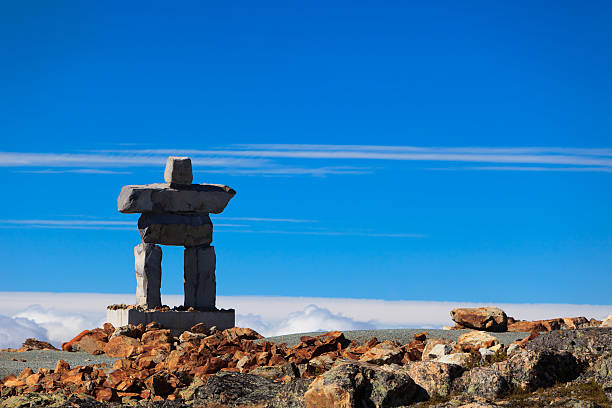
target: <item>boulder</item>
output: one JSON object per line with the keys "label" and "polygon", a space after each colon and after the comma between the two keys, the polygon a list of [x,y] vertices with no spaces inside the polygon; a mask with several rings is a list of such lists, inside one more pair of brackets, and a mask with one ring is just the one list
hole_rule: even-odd
{"label": "boulder", "polygon": [[453,385],[453,393],[465,393],[471,396],[494,399],[510,391],[511,387],[506,377],[494,369],[489,367],[477,367],[465,372]]}
{"label": "boulder", "polygon": [[191,161],[189,157],[172,157],[172,156],[167,159],[164,175],[164,180],[171,185],[191,185],[193,178]]}
{"label": "boulder", "polygon": [[487,333],[479,331],[474,331],[466,333],[459,336],[456,343],[455,348],[457,351],[464,352],[478,352],[480,348],[488,348],[493,346],[499,344],[499,342],[497,338]]}
{"label": "boulder", "polygon": [[378,344],[370,349],[359,358],[359,361],[379,365],[397,363],[402,362],[403,354],[401,348],[395,343],[391,341],[385,341]]}
{"label": "boulder", "polygon": [[453,309],[450,313],[452,320],[461,326],[478,330],[497,332],[503,332],[507,330],[507,323],[508,319],[504,311],[496,307],[481,307],[477,308],[459,308]]}
{"label": "boulder", "polygon": [[449,364],[431,361],[421,361],[417,362],[410,362],[403,368],[417,385],[418,401],[427,400],[436,396],[445,398],[450,395],[453,381],[462,374],[463,370],[460,366],[453,364]]}
{"label": "boulder", "polygon": [[119,335],[114,337],[105,345],[104,350],[105,354],[110,357],[121,358],[126,358],[134,355],[136,348],[141,345],[140,340],[125,336]]}
{"label": "boulder", "polygon": [[83,351],[95,355],[102,354],[108,340],[108,336],[103,330],[98,328],[99,329],[86,330],[70,341],[62,345],[62,349],[66,351]]}
{"label": "boulder", "polygon": [[569,352],[581,362],[589,363],[593,362],[595,356],[612,353],[612,331],[608,328],[590,328],[586,329],[553,331],[541,334],[536,338],[526,343],[526,350],[540,351],[555,350]]}
{"label": "boulder", "polygon": [[501,374],[506,380],[511,387],[531,391],[541,387],[547,387],[559,382],[566,382],[577,378],[581,370],[581,366],[575,357],[568,352],[554,350],[532,351],[524,351],[515,354],[507,360],[492,364],[490,368]]}
{"label": "boulder", "polygon": [[458,366],[465,367],[469,366],[472,362],[474,357],[471,353],[451,353],[453,354],[444,355],[434,360],[434,361],[442,363],[458,365]]}
{"label": "boulder", "polygon": [[21,350],[25,351],[38,350],[57,350],[57,348],[51,344],[45,341],[38,340],[34,338],[29,338],[25,340],[25,341],[22,345]]}
{"label": "boulder", "polygon": [[227,186],[210,184],[194,184],[178,188],[164,184],[150,184],[148,185],[128,185],[123,187],[117,201],[118,210],[123,213],[199,213],[221,213],[236,193],[233,189]]}
{"label": "boulder", "polygon": [[282,388],[281,384],[264,377],[256,375],[242,373],[224,372],[219,372],[209,377],[204,386],[200,387],[195,391],[194,406],[229,407],[264,407],[268,401],[272,399]]}
{"label": "boulder", "polygon": [[316,378],[309,387],[304,396],[306,408],[365,407],[392,407],[411,404],[415,399],[417,387],[411,377],[398,365],[378,366],[362,362],[346,361],[340,361],[330,370]]}
{"label": "boulder", "polygon": [[604,319],[604,320],[600,325],[600,327],[612,327],[612,314],[609,315],[609,316]]}
{"label": "boulder", "polygon": [[138,228],[143,242],[146,243],[166,245],[191,247],[201,245],[208,245],[212,242],[213,226],[208,214],[169,214],[143,213],[138,220]]}

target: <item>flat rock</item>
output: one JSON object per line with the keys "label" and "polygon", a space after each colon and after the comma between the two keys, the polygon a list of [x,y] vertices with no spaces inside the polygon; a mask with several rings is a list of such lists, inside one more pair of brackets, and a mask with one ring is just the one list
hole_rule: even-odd
{"label": "flat rock", "polygon": [[481,307],[477,308],[459,308],[453,309],[450,313],[452,320],[461,326],[478,330],[497,332],[503,332],[507,330],[507,324],[508,318],[504,311],[496,307]]}
{"label": "flat rock", "polygon": [[229,186],[210,184],[195,184],[177,187],[173,185],[159,183],[146,185],[128,185],[123,187],[117,200],[118,210],[123,213],[213,213],[217,214],[223,211],[232,197],[237,193]]}
{"label": "flat rock", "polygon": [[181,246],[189,247],[203,245],[209,245],[212,241],[213,226],[208,214],[169,214],[143,213],[138,221],[138,228],[143,242],[154,244]]}

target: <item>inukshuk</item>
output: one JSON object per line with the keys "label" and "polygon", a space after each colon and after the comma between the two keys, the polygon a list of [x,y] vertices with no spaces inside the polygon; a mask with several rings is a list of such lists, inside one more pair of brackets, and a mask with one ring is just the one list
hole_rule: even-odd
{"label": "inukshuk", "polygon": [[216,258],[214,248],[211,244],[213,228],[209,213],[217,214],[222,212],[236,192],[228,186],[209,184],[192,184],[193,178],[191,160],[187,157],[169,157],[167,161],[164,176],[166,183],[143,185],[129,185],[123,187],[117,200],[118,210],[122,213],[142,213],[137,223],[142,240],[134,249],[137,286],[136,295],[138,304],[148,309],[162,306],[160,292],[162,251],[160,245],[184,246],[184,307],[202,311],[216,311]]}

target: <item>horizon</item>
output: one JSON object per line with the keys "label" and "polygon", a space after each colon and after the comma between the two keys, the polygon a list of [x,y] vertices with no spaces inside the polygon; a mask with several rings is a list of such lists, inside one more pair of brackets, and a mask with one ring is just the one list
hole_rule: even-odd
{"label": "horizon", "polygon": [[[106,294],[109,300],[135,291],[133,247],[140,243],[136,214],[119,214],[116,200],[122,185],[161,183],[167,156],[191,156],[195,183],[227,184],[238,192],[221,214],[212,215],[217,263],[217,293],[220,299],[262,298],[262,308],[276,297],[316,299],[316,310],[296,300],[273,319],[250,302],[236,312],[243,321],[273,332],[289,325],[290,313],[302,313],[294,326],[344,324],[351,327],[417,323],[413,317],[390,321],[382,308],[365,320],[343,308],[351,299],[363,307],[379,301],[390,307],[404,301],[443,304],[537,305],[519,310],[533,317],[567,304],[599,316],[606,307],[612,312],[612,112],[611,3],[559,4],[549,1],[532,4],[448,3],[367,5],[347,2],[298,4],[233,2],[229,4],[185,3],[171,9],[162,3],[92,4],[69,1],[51,4],[3,4],[0,31],[6,64],[0,64],[4,98],[0,98],[0,170],[4,183],[0,222],[1,291],[0,302],[0,346],[14,328],[53,337],[59,328],[45,327],[64,294]],[[161,293],[183,294],[183,247],[163,246]],[[76,329],[97,321],[93,313],[64,315]],[[21,294],[30,302],[15,310],[8,301]],[[55,293],[46,304],[36,301],[40,293]],[[440,325],[440,314],[428,324]]]}

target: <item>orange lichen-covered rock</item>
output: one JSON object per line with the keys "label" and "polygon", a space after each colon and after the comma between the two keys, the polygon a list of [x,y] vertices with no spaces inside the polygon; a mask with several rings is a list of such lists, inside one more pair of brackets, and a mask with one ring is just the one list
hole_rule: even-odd
{"label": "orange lichen-covered rock", "polygon": [[136,347],[140,346],[140,341],[136,339],[129,337],[120,335],[112,338],[105,346],[104,351],[109,357],[124,358],[134,355]]}

